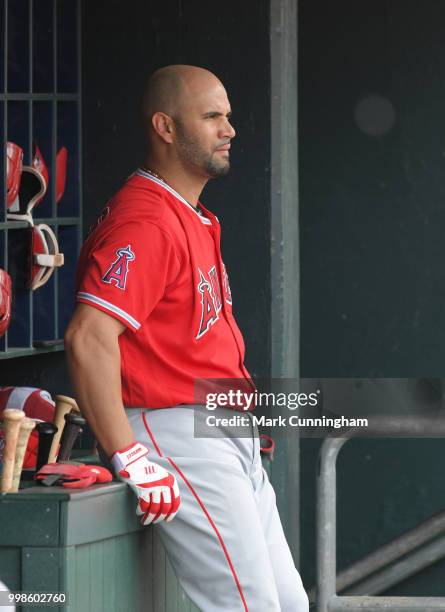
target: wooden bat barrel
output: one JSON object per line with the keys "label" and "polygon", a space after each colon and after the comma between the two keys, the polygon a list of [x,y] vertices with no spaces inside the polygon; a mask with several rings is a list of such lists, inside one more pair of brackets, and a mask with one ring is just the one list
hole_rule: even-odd
{"label": "wooden bat barrel", "polygon": [[32,419],[25,417],[21,420],[18,440],[16,449],[14,465],[12,486],[9,492],[18,492],[21,474],[26,450],[31,432],[37,423]]}
{"label": "wooden bat barrel", "polygon": [[16,409],[5,409],[3,412],[4,448],[3,455],[3,467],[1,483],[1,492],[4,493],[8,492],[12,488],[13,480],[14,465],[16,450],[19,434],[21,421],[24,419],[25,415],[24,411]]}

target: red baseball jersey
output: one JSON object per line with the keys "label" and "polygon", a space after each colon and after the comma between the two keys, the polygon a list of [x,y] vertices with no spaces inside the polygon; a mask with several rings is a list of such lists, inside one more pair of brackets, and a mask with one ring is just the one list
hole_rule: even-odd
{"label": "red baseball jersey", "polygon": [[244,341],[232,313],[232,299],[227,275],[220,252],[220,226],[216,217],[201,205],[203,216],[167,184],[142,170],[137,170],[109,202],[83,246],[78,265],[76,285],[76,300],[97,308],[121,321],[127,328],[119,337],[121,360],[123,404],[127,407],[163,407],[196,403],[194,388],[196,378],[251,379],[244,365]]}

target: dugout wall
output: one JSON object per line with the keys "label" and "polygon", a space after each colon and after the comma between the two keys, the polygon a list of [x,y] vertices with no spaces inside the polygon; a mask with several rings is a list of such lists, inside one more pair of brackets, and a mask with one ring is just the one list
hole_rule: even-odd
{"label": "dugout wall", "polygon": [[[425,402],[439,393],[425,376],[443,378],[445,358],[444,329],[445,298],[443,237],[445,226],[444,138],[445,62],[443,51],[445,7],[441,1],[381,0],[371,2],[299,0],[299,134],[301,230],[301,374],[307,377],[411,377],[418,380]],[[338,569],[345,567],[445,507],[441,457],[445,449],[443,440],[372,440],[352,441],[338,460]],[[314,471],[319,444],[313,440],[302,440],[302,552],[304,584],[314,583]],[[444,560],[386,592],[390,595],[444,596]],[[401,381],[394,391],[402,398],[408,387]]]}

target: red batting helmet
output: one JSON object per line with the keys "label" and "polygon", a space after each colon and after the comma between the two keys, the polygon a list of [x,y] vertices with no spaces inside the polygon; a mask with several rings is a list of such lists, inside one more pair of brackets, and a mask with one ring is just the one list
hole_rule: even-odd
{"label": "red batting helmet", "polygon": [[9,274],[4,270],[0,268],[0,337],[5,334],[9,326],[11,318],[12,283]]}
{"label": "red batting helmet", "polygon": [[9,210],[7,217],[10,219],[27,220],[32,225],[32,218],[31,216],[34,206],[42,200],[46,192],[48,184],[48,171],[42,155],[37,145],[34,142],[33,149],[33,158],[30,166],[23,165],[21,173],[21,181],[19,177],[18,196],[10,206],[8,206]]}
{"label": "red batting helmet", "polygon": [[[0,419],[4,409],[9,408],[20,409],[24,411],[26,416],[35,420],[52,422],[54,418],[55,404],[50,394],[46,391],[38,388],[30,387],[0,387]],[[36,466],[38,444],[38,434],[36,430],[32,430],[25,455],[23,467],[27,468],[31,468]],[[3,432],[0,430],[0,461],[3,457]]]}
{"label": "red batting helmet", "polygon": [[12,142],[7,142],[7,208],[10,209],[10,208],[18,210],[19,205],[18,202],[18,194],[20,185],[23,162],[23,150],[19,146]]}
{"label": "red batting helmet", "polygon": [[56,158],[56,170],[55,168],[56,176],[56,204],[58,204],[63,195],[65,189],[67,169],[68,152],[66,147],[62,147],[58,152]]}

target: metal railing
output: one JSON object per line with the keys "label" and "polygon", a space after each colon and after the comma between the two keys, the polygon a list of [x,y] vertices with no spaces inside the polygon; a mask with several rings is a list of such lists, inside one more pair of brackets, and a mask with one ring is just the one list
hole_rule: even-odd
{"label": "metal railing", "polygon": [[[317,612],[340,612],[365,610],[371,612],[383,610],[413,612],[445,611],[445,597],[401,597],[354,595],[354,592],[378,593],[384,591],[402,578],[407,577],[445,555],[445,536],[433,542],[429,541],[445,531],[445,513],[437,515],[389,544],[372,553],[340,574],[337,581],[336,572],[336,459],[341,448],[350,438],[376,435],[380,437],[445,437],[445,418],[435,417],[380,417],[372,419],[369,427],[353,429],[338,437],[325,439],[320,452],[317,485]],[[391,562],[411,552],[410,558],[403,559],[388,569],[382,569]],[[355,583],[350,595],[337,596],[337,590],[343,590]]]}

